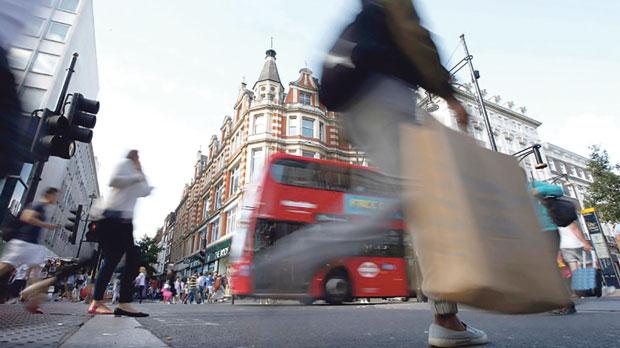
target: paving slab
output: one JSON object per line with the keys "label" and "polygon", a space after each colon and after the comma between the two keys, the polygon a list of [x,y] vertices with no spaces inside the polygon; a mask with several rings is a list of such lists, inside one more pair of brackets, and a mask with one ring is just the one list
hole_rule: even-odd
{"label": "paving slab", "polygon": [[60,347],[65,348],[100,347],[125,347],[130,348],[147,347],[151,348],[168,347],[165,343],[155,336],[134,319],[127,317],[116,317],[112,315],[99,315],[94,317],[83,325],[79,330],[63,343]]}

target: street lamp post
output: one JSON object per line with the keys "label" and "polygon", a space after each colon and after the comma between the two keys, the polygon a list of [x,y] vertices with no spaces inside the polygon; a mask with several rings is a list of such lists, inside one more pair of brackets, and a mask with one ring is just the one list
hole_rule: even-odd
{"label": "street lamp post", "polygon": [[466,56],[465,59],[469,68],[470,72],[471,79],[476,91],[476,95],[480,106],[480,110],[486,125],[487,132],[492,150],[497,151],[497,147],[492,130],[489,118],[484,101],[482,97],[479,85],[477,81],[480,75],[478,71],[474,69],[472,61],[473,57],[469,52],[466,43],[465,39],[464,34],[461,34],[460,39],[461,39]]}
{"label": "street lamp post", "polygon": [[541,145],[539,144],[535,144],[525,148],[511,155],[518,158],[519,162],[529,155],[534,154],[536,162],[535,169],[543,169],[547,167],[547,165],[542,159],[540,151]]}
{"label": "street lamp post", "polygon": [[[469,52],[465,39],[464,34],[461,34],[460,38],[465,52],[465,57],[463,58],[449,70],[450,78],[454,77],[458,71],[467,65],[469,67],[471,79],[475,89],[476,98],[479,105],[480,111],[485,123],[490,145],[493,151],[498,151],[495,139],[492,130],[489,117],[487,112],[485,103],[483,99],[479,85],[477,81],[480,76],[479,71],[474,69],[472,61],[473,57]],[[422,103],[426,102],[427,106],[426,111],[431,112],[435,111],[439,108],[438,105],[433,102],[431,93],[426,92],[427,96]],[[457,83],[451,82],[455,84]]]}

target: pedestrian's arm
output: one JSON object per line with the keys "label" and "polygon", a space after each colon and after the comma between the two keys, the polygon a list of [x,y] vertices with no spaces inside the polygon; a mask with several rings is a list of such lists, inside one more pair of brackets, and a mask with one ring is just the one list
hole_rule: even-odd
{"label": "pedestrian's arm", "polygon": [[31,209],[25,209],[20,216],[20,221],[21,221],[27,224],[43,228],[54,229],[58,227],[58,225],[45,222],[39,219],[40,214],[38,211]]}
{"label": "pedestrian's arm", "polygon": [[451,76],[441,64],[436,47],[432,40],[428,31],[421,25],[420,20],[412,4],[411,0],[379,0],[378,2],[384,7],[387,18],[387,23],[395,43],[416,68],[417,72],[421,75],[422,79],[420,85],[428,91],[441,97],[449,101],[456,100],[453,96],[453,90],[449,82]]}
{"label": "pedestrian's arm", "polygon": [[568,227],[575,236],[583,245],[585,250],[588,251],[592,250],[592,247],[588,240],[586,239],[577,222],[576,221],[572,223],[568,226]]}
{"label": "pedestrian's arm", "polygon": [[134,172],[128,169],[128,165],[132,164],[128,162],[123,162],[116,168],[111,178],[109,185],[115,188],[123,188],[139,182],[144,181],[144,175],[140,172]]}
{"label": "pedestrian's arm", "polygon": [[541,182],[536,182],[534,185],[534,194],[540,197],[561,197],[564,195],[561,187],[557,185],[553,185]]}

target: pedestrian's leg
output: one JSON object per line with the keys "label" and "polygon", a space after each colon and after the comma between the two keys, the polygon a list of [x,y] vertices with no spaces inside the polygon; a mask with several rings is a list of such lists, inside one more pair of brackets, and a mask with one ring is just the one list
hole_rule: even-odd
{"label": "pedestrian's leg", "polygon": [[466,330],[462,323],[457,317],[458,309],[457,304],[451,302],[443,301],[431,300],[429,299],[431,310],[434,315],[434,320],[435,324],[448,328],[452,330],[462,331]]}
{"label": "pedestrian's leg", "polygon": [[11,275],[15,268],[11,264],[2,262],[0,265],[0,303],[4,302],[8,296],[9,282]]}
{"label": "pedestrian's leg", "polygon": [[133,241],[133,226],[130,222],[126,224],[123,224],[123,233],[121,242],[124,249],[126,262],[125,269],[121,277],[119,306],[115,310],[115,314],[136,317],[143,317],[148,316],[148,314],[140,312],[131,306],[133,290],[133,282],[139,270],[139,252]]}
{"label": "pedestrian's leg", "polygon": [[[133,282],[138,272],[139,262],[139,258],[138,253],[133,244],[132,240],[130,246],[125,245],[125,251],[126,263],[124,272],[121,277],[120,284],[120,296],[119,303],[131,303],[134,288],[133,286]],[[138,291],[138,296],[141,297],[141,289],[139,286]]]}
{"label": "pedestrian's leg", "polygon": [[112,311],[103,304],[103,298],[105,291],[115,269],[122,257],[122,251],[114,246],[107,243],[102,240],[100,242],[103,254],[103,262],[95,281],[93,297],[89,311],[92,314],[108,314]]}

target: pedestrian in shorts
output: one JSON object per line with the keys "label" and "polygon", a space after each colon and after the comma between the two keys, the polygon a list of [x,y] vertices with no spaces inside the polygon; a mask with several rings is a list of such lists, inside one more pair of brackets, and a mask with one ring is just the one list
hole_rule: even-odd
{"label": "pedestrian in shorts", "polygon": [[[39,240],[42,233],[43,229],[56,229],[60,225],[47,222],[46,208],[55,204],[57,200],[58,189],[50,187],[46,189],[43,196],[39,202],[29,204],[19,215],[21,226],[17,228],[13,238],[5,245],[3,254],[0,260],[0,279],[4,276],[9,275],[18,267],[24,264],[28,266],[28,273],[32,275],[38,275],[40,272],[40,264],[44,263],[45,248],[39,244]],[[39,307],[41,300],[40,294],[34,294],[27,299],[27,310],[32,313],[42,313]],[[36,282],[38,276],[31,276],[28,283]]]}

